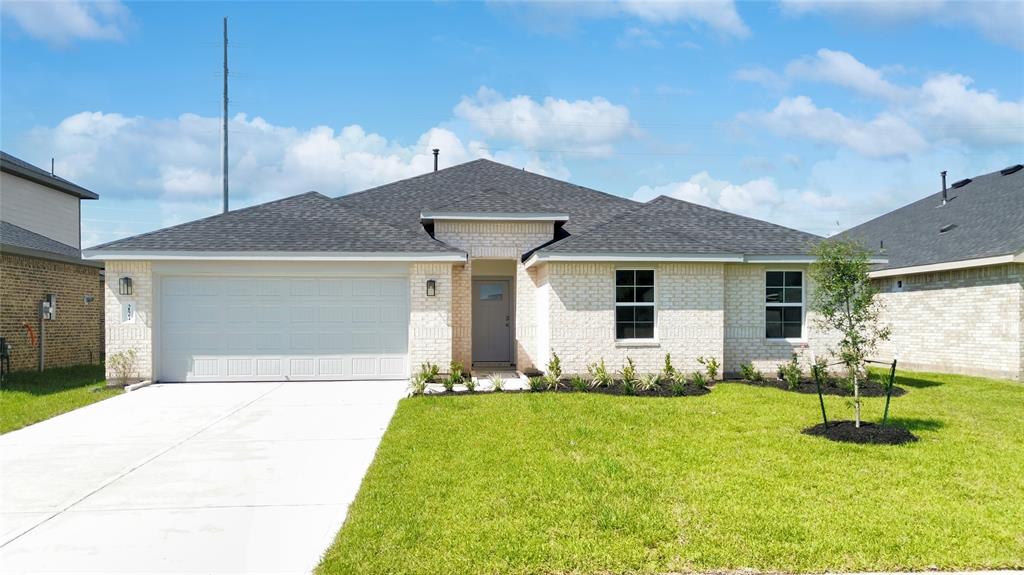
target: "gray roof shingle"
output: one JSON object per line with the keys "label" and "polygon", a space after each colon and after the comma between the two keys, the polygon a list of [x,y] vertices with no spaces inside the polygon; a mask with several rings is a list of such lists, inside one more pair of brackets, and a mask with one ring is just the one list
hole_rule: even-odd
{"label": "gray roof shingle", "polygon": [[5,152],[0,151],[0,170],[7,172],[51,188],[77,197],[81,199],[99,199],[98,194],[33,165]]}
{"label": "gray roof shingle", "polygon": [[77,247],[68,245],[31,231],[3,220],[0,224],[0,247],[11,247],[60,256],[64,258],[80,259],[81,255],[80,251]]}
{"label": "gray roof shingle", "polygon": [[[1005,175],[999,171],[974,177],[964,186],[946,190],[950,201],[943,207],[941,191],[845,231],[840,236],[862,242],[868,248],[876,250],[883,245],[888,263],[878,265],[876,269],[890,269],[1020,253],[1024,248],[1024,168]],[[939,231],[948,226],[955,226],[945,232]]]}
{"label": "gray roof shingle", "polygon": [[720,254],[751,255],[808,255],[820,237],[793,229],[664,196],[659,197],[629,212],[616,217],[589,230],[537,250],[541,254],[595,253]]}
{"label": "gray roof shingle", "polygon": [[398,229],[354,211],[317,192],[303,194],[225,213],[140,235],[103,244],[91,249],[100,251],[127,250],[211,251],[351,252],[358,253],[371,252],[462,253],[430,237],[424,230]]}

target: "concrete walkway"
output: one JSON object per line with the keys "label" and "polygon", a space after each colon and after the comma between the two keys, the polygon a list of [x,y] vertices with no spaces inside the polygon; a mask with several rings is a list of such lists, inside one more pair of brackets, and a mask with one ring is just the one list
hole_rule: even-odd
{"label": "concrete walkway", "polygon": [[405,394],[406,382],[217,383],[156,385],[119,396],[0,437],[0,572],[146,573],[159,572],[310,572],[338,531],[399,399]]}

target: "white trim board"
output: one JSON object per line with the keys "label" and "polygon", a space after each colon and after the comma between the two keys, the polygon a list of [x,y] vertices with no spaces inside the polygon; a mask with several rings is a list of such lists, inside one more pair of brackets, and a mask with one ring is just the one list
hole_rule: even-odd
{"label": "white trim board", "polygon": [[1004,264],[1013,263],[1024,263],[1024,252],[991,257],[921,265],[879,270],[870,272],[870,278],[880,278],[925,273],[944,271]]}
{"label": "white trim board", "polygon": [[493,212],[444,212],[426,211],[421,213],[421,220],[429,221],[434,220],[457,220],[480,221],[541,221],[562,222],[570,220],[568,214],[562,213],[515,213]]}
{"label": "white trim board", "polygon": [[371,262],[375,261],[422,262],[465,262],[468,257],[464,254],[448,254],[410,253],[396,252],[392,253],[372,252],[220,252],[176,251],[93,250],[83,250],[83,259],[108,261],[119,260],[184,260],[207,261],[348,261]]}

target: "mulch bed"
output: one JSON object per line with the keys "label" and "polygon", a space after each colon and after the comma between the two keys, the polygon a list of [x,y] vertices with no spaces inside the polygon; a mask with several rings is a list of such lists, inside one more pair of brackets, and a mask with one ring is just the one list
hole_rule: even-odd
{"label": "mulch bed", "polygon": [[826,428],[824,422],[803,430],[806,435],[824,437],[832,441],[863,444],[875,444],[896,445],[915,442],[919,439],[909,431],[901,427],[890,425],[883,426],[867,422],[862,422],[859,428],[855,427],[855,421],[838,421],[830,422]]}
{"label": "mulch bed", "polygon": [[[817,388],[813,380],[803,380],[795,389],[790,389],[785,381],[767,378],[761,381],[735,380],[728,381],[761,387],[769,387],[798,393],[817,394]],[[848,389],[837,380],[831,379],[822,384],[822,395],[828,395],[853,397],[853,389]],[[886,393],[886,386],[874,380],[859,383],[861,397],[884,397]],[[904,388],[894,385],[892,389],[892,397],[899,397],[907,393]]]}
{"label": "mulch bed", "polygon": [[[660,386],[656,389],[648,390],[637,390],[631,395],[639,397],[677,397],[698,396],[705,395],[711,392],[710,388],[687,385],[683,389],[681,394],[676,394],[668,386]],[[565,387],[561,387],[556,390],[544,390],[547,391],[554,391],[562,393],[591,393],[622,396],[626,396],[620,383],[616,382],[613,386],[607,387],[590,387],[587,391],[579,392],[565,384]]]}

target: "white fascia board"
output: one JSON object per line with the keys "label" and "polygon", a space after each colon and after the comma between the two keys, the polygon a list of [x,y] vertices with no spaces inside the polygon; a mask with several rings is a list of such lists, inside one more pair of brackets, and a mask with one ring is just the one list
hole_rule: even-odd
{"label": "white fascia board", "polygon": [[873,278],[880,278],[942,271],[996,265],[1019,262],[1024,262],[1024,251],[1023,253],[991,257],[923,265],[872,271],[869,275]]}
{"label": "white fascia board", "polygon": [[[750,263],[773,264],[809,264],[813,263],[818,259],[814,256],[745,256],[745,262]],[[873,264],[883,264],[888,263],[888,259],[881,257],[869,257],[868,263]]]}
{"label": "white fascia board", "polygon": [[429,221],[434,220],[454,220],[487,221],[568,221],[568,214],[562,213],[510,213],[488,212],[428,212],[421,212],[421,220]]}
{"label": "white fascia board", "polygon": [[206,261],[335,261],[372,262],[377,261],[400,262],[465,262],[468,257],[464,254],[443,254],[388,252],[209,252],[183,251],[148,251],[84,250],[82,259],[107,261],[122,260],[183,260]]}
{"label": "white fascia board", "polygon": [[655,254],[620,253],[542,254],[534,253],[524,265],[528,268],[540,263],[565,261],[586,262],[712,262],[741,263],[745,260],[741,254]]}

